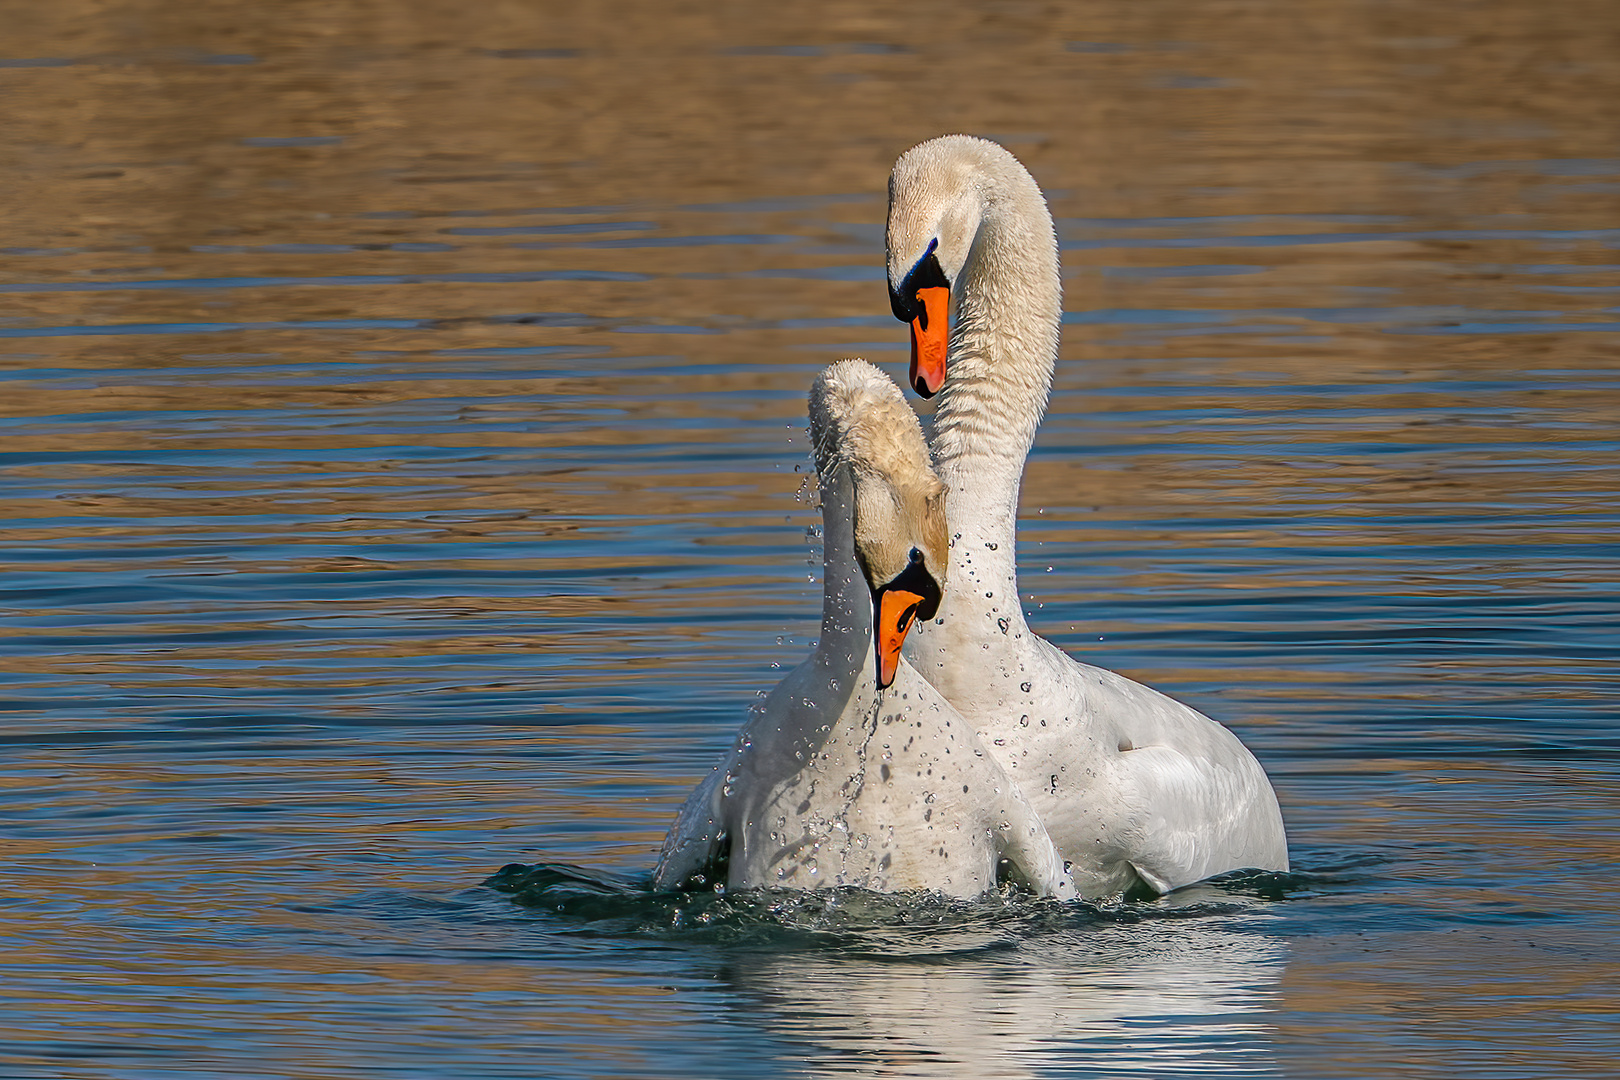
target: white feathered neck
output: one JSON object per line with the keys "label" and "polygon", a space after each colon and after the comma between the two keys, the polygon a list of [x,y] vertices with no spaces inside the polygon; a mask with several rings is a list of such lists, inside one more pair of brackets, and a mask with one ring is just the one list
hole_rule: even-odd
{"label": "white feathered neck", "polygon": [[955,134],[924,142],[901,156],[891,175],[888,233],[889,280],[898,282],[935,241],[935,254],[951,281],[952,322],[945,383],[935,415],[934,458],[946,483],[958,487],[952,476],[960,468],[972,470],[982,485],[987,473],[1017,479],[1045,409],[1057,352],[1061,302],[1061,283],[1056,235],[1044,197],[1031,175],[1014,156],[995,142]]}

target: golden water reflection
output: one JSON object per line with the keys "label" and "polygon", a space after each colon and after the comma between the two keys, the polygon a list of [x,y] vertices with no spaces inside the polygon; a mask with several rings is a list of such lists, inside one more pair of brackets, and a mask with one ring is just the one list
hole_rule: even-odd
{"label": "golden water reflection", "polygon": [[[9,958],[0,1072],[126,1078],[187,1067],[245,1078],[432,1070],[445,1075],[1093,1075],[1231,1067],[1318,1076],[1569,1073],[1612,1064],[1614,736],[1617,363],[1620,19],[1613,4],[1160,3],[903,5],[313,3],[61,2],[8,9],[1,55],[0,430],[3,757],[0,930]],[[1025,481],[1022,550],[1031,622],[1077,653],[1183,696],[1239,730],[1275,776],[1305,878],[1285,899],[1016,941],[1004,952],[905,962],[604,929],[514,907],[475,884],[502,862],[561,862],[631,876],[646,869],[675,804],[814,630],[817,518],[804,469],[803,392],[820,365],[856,353],[901,371],[906,338],[887,310],[881,267],[884,180],[900,149],[954,129],[1000,138],[1029,164],[1051,198],[1063,247],[1067,319],[1051,410]]]}

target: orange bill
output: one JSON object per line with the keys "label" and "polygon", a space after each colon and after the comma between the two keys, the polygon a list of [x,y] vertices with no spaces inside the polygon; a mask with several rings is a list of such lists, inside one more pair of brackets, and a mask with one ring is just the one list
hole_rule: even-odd
{"label": "orange bill", "polygon": [[897,587],[883,590],[879,597],[875,635],[878,667],[878,686],[885,689],[893,682],[898,666],[902,645],[917,610],[924,598],[918,594]]}
{"label": "orange bill", "polygon": [[919,289],[916,295],[921,307],[918,317],[912,321],[910,381],[915,391],[924,398],[932,397],[942,386],[946,376],[946,359],[948,336],[949,289],[943,285]]}

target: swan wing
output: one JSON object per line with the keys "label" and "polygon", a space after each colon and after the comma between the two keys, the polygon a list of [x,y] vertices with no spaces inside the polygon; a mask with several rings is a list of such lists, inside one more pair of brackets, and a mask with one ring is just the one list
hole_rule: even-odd
{"label": "swan wing", "polygon": [[1162,893],[1232,869],[1287,870],[1287,860],[1281,820],[1268,781],[1244,759],[1221,753],[1221,746],[1206,754],[1199,749],[1150,744],[1121,753],[1116,764],[1129,820],[1121,831],[1126,847],[1125,856],[1145,883]]}
{"label": "swan wing", "polygon": [[654,891],[672,891],[686,885],[700,874],[713,881],[715,872],[728,852],[729,838],[722,815],[721,779],[730,760],[729,756],[688,796],[664,841],[653,878]]}

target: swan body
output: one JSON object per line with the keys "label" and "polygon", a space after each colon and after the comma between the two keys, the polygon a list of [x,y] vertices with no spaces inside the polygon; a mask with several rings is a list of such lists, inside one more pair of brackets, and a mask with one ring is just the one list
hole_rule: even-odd
{"label": "swan body", "polygon": [[[913,329],[912,385],[925,396],[939,392],[931,451],[939,476],[948,486],[951,588],[935,619],[917,627],[904,652],[924,677],[966,718],[1029,799],[1085,896],[1109,895],[1143,882],[1160,893],[1236,869],[1287,870],[1287,844],[1275,792],[1257,760],[1228,729],[1187,706],[1118,674],[1078,662],[1028,629],[1019,600],[1015,540],[1019,487],[1026,457],[1046,406],[1057,351],[1061,298],[1057,242],[1049,210],[1032,176],[1009,152],[994,143],[965,136],[946,136],[919,145],[900,157],[891,176],[886,256],[892,307]],[[940,317],[948,297],[952,326]]]}
{"label": "swan body", "polygon": [[892,380],[863,361],[842,361],[823,372],[812,389],[810,413],[824,519],[825,570],[822,624],[816,649],[757,706],[719,766],[690,794],[665,840],[653,881],[659,890],[702,885],[818,889],[849,885],[877,891],[934,890],[961,897],[980,896],[1008,877],[1043,895],[1074,896],[1061,859],[1027,798],[956,710],[898,654],[914,610],[929,615],[938,605],[947,556],[943,487],[930,468],[919,423]]}

